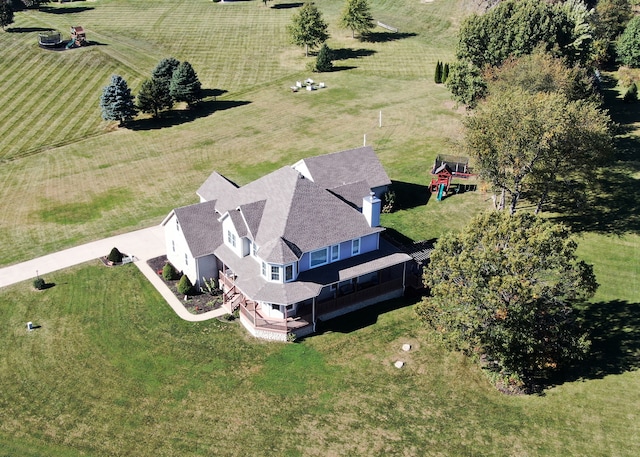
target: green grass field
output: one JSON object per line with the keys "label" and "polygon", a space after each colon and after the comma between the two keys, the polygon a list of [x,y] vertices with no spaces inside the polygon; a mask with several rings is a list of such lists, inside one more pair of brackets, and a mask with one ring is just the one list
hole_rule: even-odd
{"label": "green grass field", "polygon": [[[0,346],[0,456],[104,456],[277,455],[304,456],[373,455],[408,456],[422,455],[607,456],[635,456],[640,445],[638,370],[614,374],[614,368],[603,365],[604,375],[551,388],[542,396],[523,397],[505,396],[494,390],[474,363],[431,342],[427,331],[414,319],[412,307],[396,302],[342,319],[323,333],[296,344],[264,343],[249,336],[239,324],[214,321],[192,324],[179,319],[133,265],[108,270],[97,261],[47,276],[56,286],[38,293],[23,283],[0,290]],[[633,334],[619,340],[637,345],[637,325]],[[27,333],[24,323],[30,319],[40,328]],[[401,371],[391,364],[400,358],[407,363]],[[408,354],[400,349],[404,342],[414,346]]]}
{"label": "green grass field", "polygon": [[[495,391],[474,364],[437,346],[415,320],[410,301],[376,309],[374,317],[355,314],[330,331],[293,345],[268,344],[250,338],[239,326],[212,321],[193,325],[179,320],[133,266],[111,270],[92,263],[45,277],[57,286],[37,293],[24,283],[0,290],[0,456],[162,455],[412,455],[634,456],[640,444],[639,397],[640,307],[637,138],[640,117],[609,92],[608,103],[621,127],[621,155],[604,182],[591,187],[598,203],[588,217],[565,219],[580,231],[580,256],[593,265],[601,288],[583,316],[595,338],[592,370],[584,380],[560,384],[535,397],[505,397]],[[373,41],[361,42],[336,27],[343,0],[315,1],[330,24],[330,47],[338,50],[337,71],[316,76],[305,71],[304,51],[289,44],[285,29],[296,9],[284,0],[216,3],[204,0],[101,0],[50,5],[41,11],[21,11],[0,38],[0,233],[0,265],[7,265],[84,242],[159,223],[171,208],[198,201],[194,192],[214,169],[242,184],[300,158],[360,146],[366,134],[395,184],[401,209],[383,217],[383,225],[413,239],[428,239],[463,227],[472,215],[491,205],[490,195],[479,190],[436,202],[428,198],[429,171],[436,153],[456,154],[463,112],[454,106],[445,87],[433,84],[435,62],[452,60],[457,25],[474,3],[466,0],[371,0],[375,19],[399,28],[398,35],[377,27]],[[209,94],[222,93],[215,100],[210,95],[195,114],[178,111],[158,122],[142,118],[123,130],[101,120],[98,100],[112,73],[122,74],[134,93],[162,57],[190,61]],[[68,36],[69,25],[83,25],[93,46],[57,53],[38,48],[37,31],[53,28]],[[313,93],[292,93],[288,87],[310,76],[328,86]],[[407,367],[399,372],[391,365],[398,357],[406,357]],[[411,341],[416,351],[401,355],[400,345]],[[24,331],[28,319],[42,326],[33,333]]]}

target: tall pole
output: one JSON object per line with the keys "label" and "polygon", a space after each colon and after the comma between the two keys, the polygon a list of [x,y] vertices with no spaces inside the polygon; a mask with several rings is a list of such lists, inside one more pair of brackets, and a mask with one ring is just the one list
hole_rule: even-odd
{"label": "tall pole", "polygon": [[382,112],[380,109],[379,116],[379,126],[381,129],[382,125]]}

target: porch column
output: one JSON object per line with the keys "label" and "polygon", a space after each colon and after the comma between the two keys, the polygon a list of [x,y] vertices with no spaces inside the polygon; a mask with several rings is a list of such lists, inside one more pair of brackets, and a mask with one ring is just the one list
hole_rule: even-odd
{"label": "porch column", "polygon": [[314,334],[316,331],[316,322],[315,309],[316,297],[313,297],[312,302],[312,316],[313,328]]}

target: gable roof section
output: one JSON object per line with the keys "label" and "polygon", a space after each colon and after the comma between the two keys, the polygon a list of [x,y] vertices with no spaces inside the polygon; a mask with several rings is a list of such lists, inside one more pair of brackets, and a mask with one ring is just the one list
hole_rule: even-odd
{"label": "gable roof section", "polygon": [[371,146],[365,146],[358,148],[352,149],[314,157],[301,160],[304,166],[299,167],[302,172],[305,166],[309,173],[309,178],[325,189],[333,189],[360,181],[366,181],[370,189],[382,186],[387,186],[392,183]]}
{"label": "gable roof section", "polygon": [[242,214],[245,223],[248,229],[251,236],[255,239],[263,213],[265,207],[266,201],[264,199],[259,201],[239,206],[240,213]]}
{"label": "gable roof section", "polygon": [[238,187],[225,177],[214,171],[200,187],[196,192],[198,196],[199,196],[206,201],[222,199],[233,194],[237,191]]}
{"label": "gable roof section", "polygon": [[222,232],[221,225],[215,211],[216,201],[214,200],[174,209],[174,211],[190,251],[194,258],[200,257],[211,254],[222,242]]}

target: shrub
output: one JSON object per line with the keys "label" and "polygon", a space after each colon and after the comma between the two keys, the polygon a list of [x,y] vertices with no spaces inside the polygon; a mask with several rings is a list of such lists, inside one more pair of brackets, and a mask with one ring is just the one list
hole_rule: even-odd
{"label": "shrub", "polygon": [[177,279],[178,273],[175,268],[171,263],[166,263],[163,268],[162,271],[162,275],[164,279],[168,281],[171,280]]}
{"label": "shrub", "polygon": [[107,257],[107,261],[108,260],[114,263],[121,263],[122,261],[123,256],[121,252],[115,247],[111,249],[111,251]]}
{"label": "shrub", "polygon": [[215,278],[211,278],[207,281],[205,277],[203,277],[202,280],[204,287],[201,288],[203,292],[205,292],[211,295],[215,295],[219,294],[219,283],[217,279]]}
{"label": "shrub", "polygon": [[383,194],[383,202],[382,213],[390,213],[394,210],[395,204],[395,192],[391,190],[389,190]]}
{"label": "shrub", "polygon": [[35,289],[39,290],[43,290],[45,288],[46,284],[45,280],[42,278],[38,278],[33,281],[33,285]]}
{"label": "shrub", "polygon": [[193,286],[187,275],[183,274],[177,286],[177,288],[178,292],[182,295],[189,295],[193,287]]}

